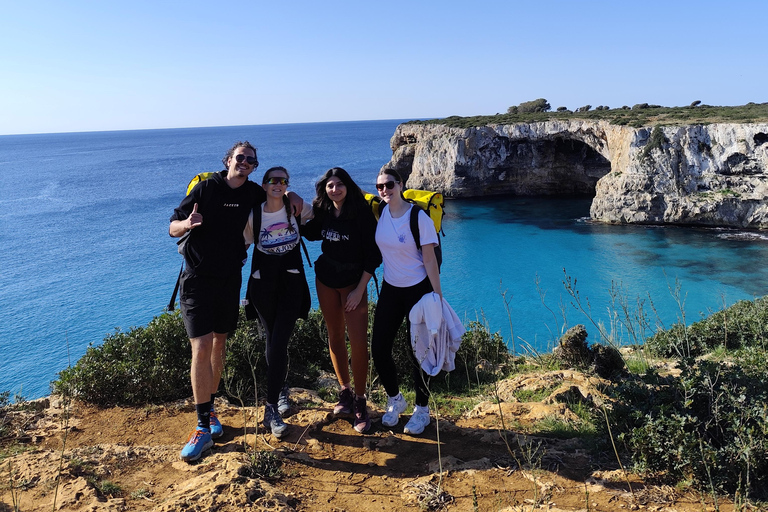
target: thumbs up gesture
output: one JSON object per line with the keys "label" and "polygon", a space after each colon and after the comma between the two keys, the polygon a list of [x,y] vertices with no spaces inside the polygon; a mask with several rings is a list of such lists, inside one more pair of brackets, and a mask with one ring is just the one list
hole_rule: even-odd
{"label": "thumbs up gesture", "polygon": [[201,225],[203,221],[203,217],[202,214],[198,213],[198,204],[195,202],[192,212],[187,219],[188,223],[187,229],[190,230],[196,227]]}

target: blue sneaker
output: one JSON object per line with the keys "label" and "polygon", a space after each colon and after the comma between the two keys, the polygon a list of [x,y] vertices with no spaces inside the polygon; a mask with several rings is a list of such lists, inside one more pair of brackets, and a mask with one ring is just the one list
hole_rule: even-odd
{"label": "blue sneaker", "polygon": [[288,429],[288,425],[284,422],[277,409],[277,405],[273,404],[267,404],[265,408],[264,420],[263,422],[266,429],[279,439]]}
{"label": "blue sneaker", "polygon": [[211,411],[209,416],[210,420],[210,432],[212,438],[218,438],[222,436],[224,432],[223,431],[223,427],[215,412],[216,411]]}
{"label": "blue sneaker", "polygon": [[187,443],[181,451],[181,459],[188,462],[194,461],[200,458],[203,452],[211,448],[214,444],[211,436],[210,429],[206,429],[202,427],[197,427],[190,435]]}
{"label": "blue sneaker", "polygon": [[291,408],[290,400],[289,395],[289,390],[287,386],[284,386],[279,395],[277,403],[277,409],[281,416],[286,416],[290,412]]}

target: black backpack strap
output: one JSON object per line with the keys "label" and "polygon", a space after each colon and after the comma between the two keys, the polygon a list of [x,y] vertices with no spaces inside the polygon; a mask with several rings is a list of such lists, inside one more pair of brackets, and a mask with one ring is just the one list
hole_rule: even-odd
{"label": "black backpack strap", "polygon": [[[304,252],[308,265],[311,269],[312,266],[312,263],[311,263],[309,254],[304,241],[300,234],[299,238],[301,246]],[[297,222],[300,222],[300,219],[297,215]]]}
{"label": "black backpack strap", "polygon": [[413,204],[410,214],[410,229],[418,250],[421,250],[420,238],[420,234],[418,222],[418,214],[421,209],[417,204]]}
{"label": "black backpack strap", "polygon": [[[421,207],[416,203],[412,203],[413,205],[410,216],[410,227],[412,235],[416,244],[417,249],[421,251],[419,224],[418,223],[418,215],[419,211],[423,211]],[[438,265],[438,269],[440,269],[442,264],[442,246],[439,244],[435,246],[435,255]],[[429,216],[429,212],[425,212],[428,216]]]}
{"label": "black backpack strap", "polygon": [[[299,240],[301,247],[303,250],[309,267],[313,267],[312,266],[309,255],[303,238],[300,233],[301,223],[301,212],[294,216],[297,226],[299,229]],[[291,209],[290,201],[286,195],[283,195],[283,202],[287,209]]]}
{"label": "black backpack strap", "polygon": [[259,252],[257,248],[258,244],[258,239],[261,227],[262,207],[262,203],[259,203],[252,208],[253,218],[253,234],[254,242],[253,253],[251,259],[251,265],[250,275],[251,277],[258,268],[258,254]]}
{"label": "black backpack strap", "polygon": [[184,266],[183,261],[182,264],[170,301],[167,308],[169,312],[175,311],[175,303],[177,295],[180,285],[180,279],[183,272]]}

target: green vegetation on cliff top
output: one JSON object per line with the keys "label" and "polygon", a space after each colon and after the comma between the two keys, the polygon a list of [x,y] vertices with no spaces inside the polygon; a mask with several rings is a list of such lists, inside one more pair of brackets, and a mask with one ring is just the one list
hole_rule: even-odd
{"label": "green vegetation on cliff top", "polygon": [[702,105],[695,102],[690,106],[680,107],[666,107],[655,105],[641,104],[616,108],[600,106],[593,110],[589,104],[571,111],[559,106],[558,111],[526,111],[525,106],[534,102],[525,102],[517,107],[510,107],[506,114],[464,117],[456,116],[425,121],[410,121],[415,124],[439,124],[459,128],[467,128],[498,124],[508,124],[538,122],[553,120],[603,120],[613,124],[637,127],[662,125],[673,126],[696,124],[729,123],[747,123],[768,122],[768,103],[750,103],[740,106],[718,106]]}

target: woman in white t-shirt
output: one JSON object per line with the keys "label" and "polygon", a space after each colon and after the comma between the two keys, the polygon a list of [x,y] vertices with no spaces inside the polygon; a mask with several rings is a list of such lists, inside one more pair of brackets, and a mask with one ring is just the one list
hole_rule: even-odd
{"label": "woman in white t-shirt", "polygon": [[265,202],[254,208],[244,235],[246,243],[255,243],[252,259],[251,273],[248,283],[246,314],[250,320],[258,315],[266,333],[267,399],[263,424],[275,437],[281,437],[288,427],[282,419],[278,406],[281,392],[284,388],[288,362],[288,342],[298,318],[307,318],[310,305],[310,296],[301,255],[299,225],[312,216],[312,205],[305,202],[298,220],[291,213],[291,208],[285,195],[289,182],[289,172],[283,167],[274,167],[265,172],[262,182],[267,198]]}
{"label": "woman in white t-shirt", "polygon": [[[439,244],[432,220],[418,207],[406,201],[402,194],[404,183],[397,171],[383,168],[377,178],[376,187],[380,196],[386,204],[381,213],[376,232],[376,242],[381,252],[383,261],[383,282],[375,312],[371,350],[375,366],[381,382],[388,395],[387,407],[381,422],[386,426],[396,426],[401,413],[405,412],[407,404],[399,390],[397,371],[392,355],[392,351],[397,332],[413,306],[426,294],[433,291],[442,297],[439,270],[434,248]],[[420,434],[430,422],[428,403],[429,391],[427,384],[429,377],[421,368],[409,347],[413,365],[412,371],[416,389],[416,399],[412,416],[403,429],[405,433]],[[421,249],[417,247],[411,231],[410,219],[412,208],[417,208],[419,234]]]}

